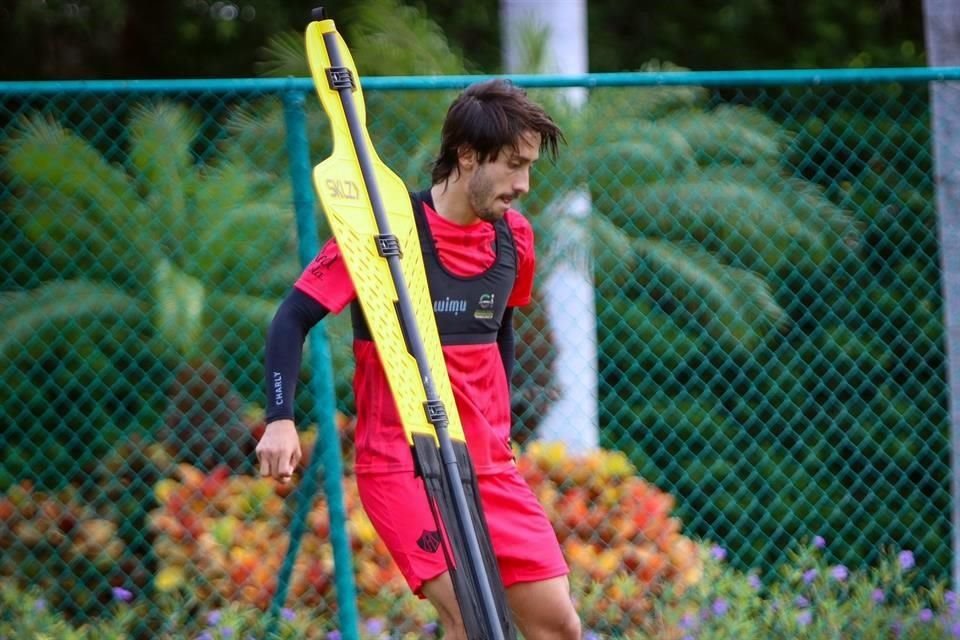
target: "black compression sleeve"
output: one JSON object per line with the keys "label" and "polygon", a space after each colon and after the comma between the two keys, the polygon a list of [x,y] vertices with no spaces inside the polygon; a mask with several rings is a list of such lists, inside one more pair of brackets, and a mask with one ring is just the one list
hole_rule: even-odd
{"label": "black compression sleeve", "polygon": [[294,419],[294,396],[302,359],[303,344],[310,329],[329,312],[325,307],[303,292],[293,289],[280,305],[272,321],[267,335],[265,365],[266,377],[266,423],[281,419]]}
{"label": "black compression sleeve", "polygon": [[497,337],[497,342],[505,370],[508,387],[510,384],[515,357],[514,353],[515,345],[515,339],[513,327],[513,308],[508,306],[505,310],[499,331]]}

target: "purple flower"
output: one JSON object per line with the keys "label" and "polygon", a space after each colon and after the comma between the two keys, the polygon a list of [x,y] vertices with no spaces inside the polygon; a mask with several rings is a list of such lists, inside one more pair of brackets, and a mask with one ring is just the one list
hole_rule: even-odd
{"label": "purple flower", "polygon": [[802,578],[804,583],[809,585],[817,578],[818,574],[818,569],[807,569],[803,574]]}
{"label": "purple flower", "polygon": [[808,609],[806,609],[797,613],[796,619],[798,624],[802,627],[809,625],[812,621],[812,612]]}
{"label": "purple flower", "polygon": [[727,556],[727,550],[720,546],[716,545],[711,548],[710,554],[712,558],[717,561],[721,562],[725,560]]}
{"label": "purple flower", "polygon": [[956,612],[958,604],[958,595],[953,591],[949,590],[944,593],[944,599],[949,608],[951,612]]}
{"label": "purple flower", "polygon": [[748,585],[755,590],[760,590],[762,586],[762,582],[757,574],[750,573],[747,578]]}
{"label": "purple flower", "polygon": [[712,604],[711,608],[715,616],[722,616],[726,614],[729,608],[728,602],[722,598],[716,598]]}
{"label": "purple flower", "polygon": [[43,598],[38,598],[34,604],[34,610],[37,612],[44,612],[47,608],[47,601]]}
{"label": "purple flower", "polygon": [[220,611],[215,609],[209,612],[206,619],[208,626],[217,626],[222,618],[222,615]]}
{"label": "purple flower", "polygon": [[595,633],[591,631],[587,631],[583,636],[583,640],[600,640],[600,637]]}
{"label": "purple flower", "polygon": [[682,617],[679,623],[679,628],[682,630],[689,630],[694,629],[697,625],[697,620],[695,616],[691,613],[687,612]]}
{"label": "purple flower", "polygon": [[381,619],[377,618],[370,618],[365,624],[366,631],[373,635],[381,634],[384,630],[384,623]]}
{"label": "purple flower", "polygon": [[233,637],[234,631],[235,630],[231,627],[223,627],[220,632],[223,638],[229,638]]}
{"label": "purple flower", "polygon": [[338,630],[333,630],[327,633],[327,640],[342,640],[342,633]]}
{"label": "purple flower", "polygon": [[285,607],[281,611],[281,616],[284,620],[289,621],[293,621],[296,617],[295,611],[290,608]]}
{"label": "purple flower", "polygon": [[826,539],[819,535],[815,535],[813,539],[813,544],[814,548],[818,549],[822,549],[826,547]]}
{"label": "purple flower", "polygon": [[805,608],[810,606],[810,601],[804,596],[800,595],[795,598],[794,602],[795,606],[801,608]]}
{"label": "purple flower", "polygon": [[915,557],[913,552],[909,550],[903,550],[898,555],[899,564],[902,570],[907,571],[915,567]]}
{"label": "purple flower", "polygon": [[203,631],[199,636],[197,636],[196,640],[213,640],[213,637],[211,633],[207,631]]}
{"label": "purple flower", "polygon": [[874,603],[879,604],[883,603],[885,600],[885,592],[881,589],[877,588],[872,591],[871,595],[871,599]]}
{"label": "purple flower", "polygon": [[934,616],[932,610],[928,608],[925,608],[920,610],[918,617],[921,622],[927,623],[931,621]]}
{"label": "purple flower", "polygon": [[960,638],[960,622],[955,622],[951,624],[950,631],[952,638]]}
{"label": "purple flower", "polygon": [[433,637],[438,633],[439,627],[438,622],[429,622],[424,624],[422,628],[422,633],[426,636]]}
{"label": "purple flower", "polygon": [[132,600],[133,596],[132,592],[122,587],[115,587],[111,589],[113,598],[119,601],[125,602],[129,602]]}
{"label": "purple flower", "polygon": [[837,565],[831,568],[831,574],[834,579],[840,582],[844,581],[848,578],[849,574],[849,570],[843,565]]}

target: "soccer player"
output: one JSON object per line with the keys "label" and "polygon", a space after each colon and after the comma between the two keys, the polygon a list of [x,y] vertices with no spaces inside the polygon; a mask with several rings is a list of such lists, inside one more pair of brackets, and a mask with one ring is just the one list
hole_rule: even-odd
{"label": "soccer player", "polygon": [[[474,469],[493,548],[515,623],[527,640],[579,640],[581,623],[570,599],[567,566],[552,527],[540,504],[515,467],[510,442],[510,375],[514,359],[513,308],[530,302],[535,264],[533,228],[511,205],[530,188],[530,169],[543,150],[555,155],[563,134],[545,110],[512,83],[498,79],[474,84],[462,92],[450,106],[442,128],[439,153],[433,164],[430,189],[411,194],[430,291],[448,373]],[[305,270],[278,309],[268,334],[266,361],[268,402],[266,430],[256,450],[262,474],[288,482],[302,454],[294,421],[293,400],[304,340],[310,328],[328,313],[338,313],[350,305],[354,331],[356,426],[356,478],[362,505],[414,593],[429,600],[437,609],[447,638],[467,640],[444,555],[422,480],[415,476],[413,456],[353,286],[335,241],[330,240]]]}

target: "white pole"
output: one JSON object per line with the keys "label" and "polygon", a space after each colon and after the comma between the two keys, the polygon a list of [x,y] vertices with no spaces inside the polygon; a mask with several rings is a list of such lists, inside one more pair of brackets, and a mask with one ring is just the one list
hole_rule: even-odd
{"label": "white pole", "polygon": [[[545,307],[557,355],[554,370],[560,393],[560,398],[551,405],[539,426],[539,438],[563,442],[571,454],[582,454],[599,446],[597,349],[595,299],[591,255],[592,240],[588,231],[591,208],[590,196],[586,188],[574,187],[561,195],[545,209],[558,227],[557,240],[541,264],[553,265],[541,281]],[[501,0],[500,6],[504,62],[507,72],[579,74],[587,72],[586,0]],[[531,61],[525,38],[530,33],[541,33],[546,39],[546,53],[538,69],[525,68]],[[575,109],[583,104],[587,96],[584,88],[571,88],[564,93],[568,103]]]}
{"label": "white pole", "polygon": [[[586,0],[500,0],[500,16],[504,65],[508,73],[548,73],[579,74],[588,72]],[[547,36],[546,68],[532,69],[523,67],[529,62],[523,33],[530,28],[544,31]],[[572,105],[579,106],[586,100],[585,88],[569,88],[565,94]]]}
{"label": "white pole", "polygon": [[595,293],[593,278],[591,240],[587,223],[592,207],[589,195],[585,188],[566,193],[549,207],[549,215],[557,216],[557,239],[546,262],[554,265],[544,279],[542,286],[547,317],[550,324],[556,353],[554,371],[560,392],[559,397],[548,409],[539,426],[539,437],[545,440],[563,442],[571,454],[582,454],[599,447],[598,418],[598,386]]}

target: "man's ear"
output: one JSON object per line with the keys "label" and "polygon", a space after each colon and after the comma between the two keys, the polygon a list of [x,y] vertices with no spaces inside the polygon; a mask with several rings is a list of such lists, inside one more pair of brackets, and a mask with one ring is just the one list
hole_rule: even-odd
{"label": "man's ear", "polygon": [[477,163],[477,152],[469,146],[465,145],[459,148],[458,153],[458,164],[463,169],[470,170],[474,168]]}

